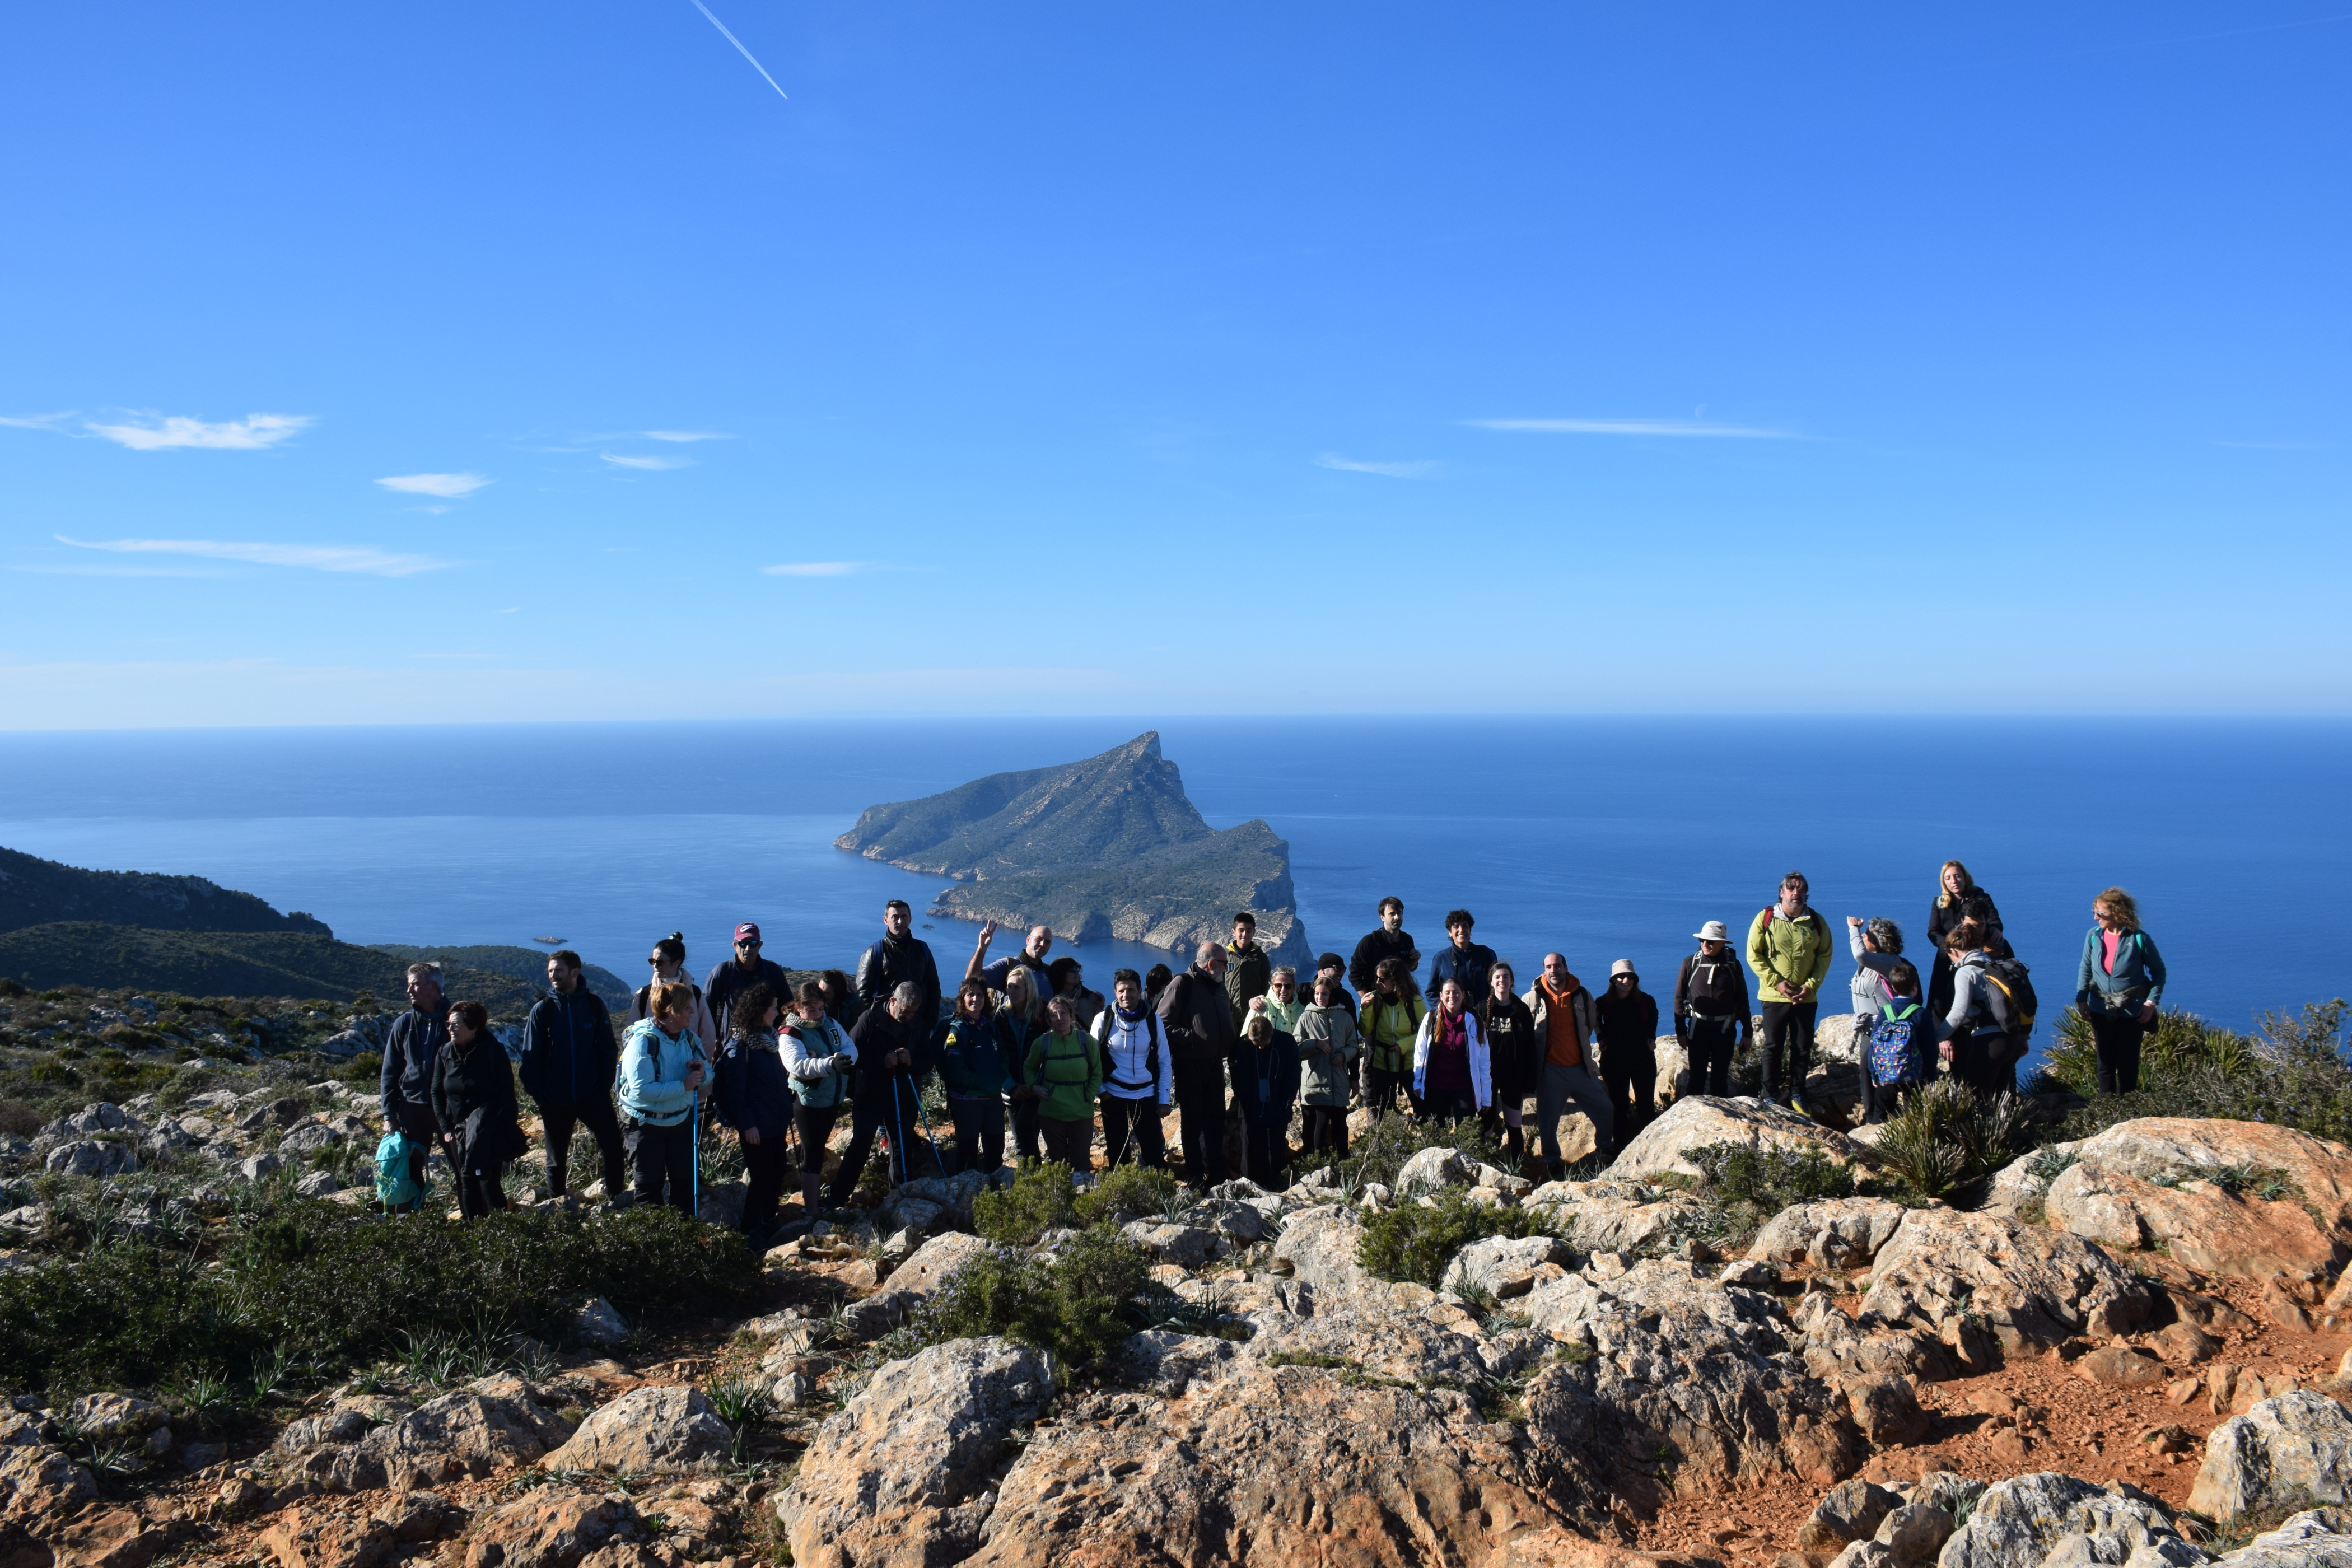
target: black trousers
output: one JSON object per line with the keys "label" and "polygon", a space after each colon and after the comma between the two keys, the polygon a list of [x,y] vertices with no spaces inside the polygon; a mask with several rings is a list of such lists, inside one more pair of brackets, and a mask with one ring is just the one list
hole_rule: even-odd
{"label": "black trousers", "polygon": [[509,1206],[503,1192],[502,1182],[505,1162],[498,1161],[468,1162],[467,1167],[460,1171],[457,1183],[461,1217],[470,1219]]}
{"label": "black trousers", "polygon": [[2014,1066],[2005,1058],[2010,1038],[2003,1031],[1953,1036],[1952,1075],[1973,1089],[1981,1100],[2014,1090]]}
{"label": "black trousers", "polygon": [[1455,1122],[1476,1118],[1479,1114],[1474,1092],[1471,1089],[1432,1089],[1420,1104],[1418,1114],[1425,1121],[1443,1121]]}
{"label": "black trousers", "polygon": [[1015,1099],[1010,1101],[1009,1111],[1013,1132],[1012,1142],[1016,1162],[1037,1163],[1043,1159],[1040,1100]]}
{"label": "black trousers", "polygon": [[2085,1015],[2095,1039],[2097,1066],[2097,1087],[2101,1093],[2126,1093],[2137,1091],[2142,1047],[2147,1029],[2133,1013],[2100,1012]]}
{"label": "black trousers", "polygon": [[693,1214],[696,1151],[692,1118],[672,1126],[635,1124],[626,1130],[625,1140],[635,1173],[635,1194],[639,1205],[666,1204],[686,1213]]}
{"label": "black trousers", "polygon": [[1161,1108],[1150,1095],[1130,1099],[1106,1093],[1099,1099],[1108,1166],[1115,1169],[1132,1153],[1137,1163],[1150,1169],[1165,1169],[1167,1155],[1160,1118]]}
{"label": "black trousers", "polygon": [[1310,1105],[1304,1110],[1305,1152],[1310,1155],[1328,1152],[1338,1158],[1344,1158],[1349,1149],[1348,1112],[1346,1106],[1331,1107]]}
{"label": "black trousers", "polygon": [[1180,1112],[1183,1163],[1187,1178],[1202,1191],[1229,1179],[1224,1147],[1226,1097],[1223,1060],[1213,1058],[1205,1062],[1178,1060],[1172,1065],[1171,1079]]}
{"label": "black trousers", "polygon": [[1620,1152],[1655,1118],[1654,1089],[1657,1072],[1654,1047],[1637,1050],[1620,1048],[1603,1051],[1601,1075],[1608,1089],[1612,1109],[1612,1152]]}
{"label": "black trousers", "polygon": [[[1786,1100],[1801,1098],[1810,1070],[1818,1003],[1767,1002],[1762,1005],[1763,1032],[1762,1045],[1763,1094],[1766,1099]],[[1786,1073],[1782,1071],[1784,1047]]]}
{"label": "black trousers", "polygon": [[920,1153],[919,1091],[910,1081],[895,1080],[877,1085],[852,1103],[852,1140],[843,1157],[826,1200],[829,1207],[845,1207],[870,1157],[877,1131],[887,1134],[890,1147],[890,1175],[893,1185],[917,1175],[937,1173],[916,1163]]}
{"label": "black trousers", "polygon": [[1745,1021],[1735,1016],[1692,1015],[1685,1022],[1685,1045],[1688,1057],[1688,1093],[1695,1096],[1727,1097],[1731,1092],[1730,1067]]}
{"label": "black trousers", "polygon": [[1005,1142],[1005,1115],[1002,1099],[992,1095],[985,1098],[949,1097],[948,1105],[956,1141],[956,1170],[994,1171],[1003,1165]]}
{"label": "black trousers", "polygon": [[610,1099],[598,1098],[572,1106],[541,1106],[544,1128],[546,1172],[549,1196],[562,1196],[567,1190],[568,1156],[575,1126],[586,1128],[593,1136],[601,1152],[606,1198],[617,1197],[625,1185],[625,1141]]}
{"label": "black trousers", "polygon": [[790,1163],[787,1142],[780,1128],[773,1135],[763,1132],[756,1144],[746,1140],[741,1146],[748,1176],[748,1190],[739,1227],[746,1236],[757,1237],[773,1226]]}
{"label": "black trousers", "polygon": [[1065,1121],[1041,1117],[1040,1121],[1046,1159],[1066,1164],[1076,1173],[1091,1173],[1094,1119]]}
{"label": "black trousers", "polygon": [[1253,1182],[1269,1191],[1278,1191],[1287,1184],[1282,1174],[1289,1161],[1286,1124],[1245,1122],[1244,1138],[1247,1177]]}
{"label": "black trousers", "polygon": [[430,1103],[404,1100],[396,1101],[398,1128],[407,1135],[411,1150],[409,1159],[411,1177],[420,1196],[413,1208],[422,1209],[428,1188],[427,1177],[431,1154],[440,1145],[438,1122]]}
{"label": "black trousers", "polygon": [[1401,1095],[1408,1110],[1418,1110],[1412,1100],[1412,1075],[1410,1069],[1389,1070],[1367,1068],[1365,1073],[1365,1100],[1377,1117],[1398,1109],[1398,1100]]}

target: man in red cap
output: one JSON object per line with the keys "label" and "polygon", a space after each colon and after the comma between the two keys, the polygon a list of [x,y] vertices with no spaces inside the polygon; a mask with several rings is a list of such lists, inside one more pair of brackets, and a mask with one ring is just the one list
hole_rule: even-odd
{"label": "man in red cap", "polygon": [[793,993],[790,978],[782,965],[761,957],[762,940],[759,925],[747,921],[738,925],[734,932],[733,956],[718,963],[706,977],[703,989],[718,1038],[723,1041],[729,1036],[729,1009],[732,1000],[757,984],[766,984],[776,997],[788,997]]}

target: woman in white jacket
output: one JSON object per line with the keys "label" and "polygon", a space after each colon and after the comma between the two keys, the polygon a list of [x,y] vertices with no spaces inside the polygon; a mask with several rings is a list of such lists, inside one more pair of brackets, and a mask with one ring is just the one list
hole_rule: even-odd
{"label": "woman in white jacket", "polygon": [[787,1016],[780,1047],[795,1100],[794,1123],[801,1152],[801,1182],[805,1213],[813,1216],[819,1211],[821,1178],[830,1137],[845,1100],[850,1073],[857,1060],[857,1049],[838,1023],[827,1016],[824,987],[813,980],[797,988],[794,1011]]}
{"label": "woman in white jacket", "polygon": [[1423,1120],[1455,1121],[1475,1117],[1493,1104],[1489,1046],[1476,1016],[1469,1011],[1460,983],[1448,979],[1440,989],[1438,1008],[1424,1016],[1415,1037],[1413,1061],[1413,1089],[1416,1111]]}

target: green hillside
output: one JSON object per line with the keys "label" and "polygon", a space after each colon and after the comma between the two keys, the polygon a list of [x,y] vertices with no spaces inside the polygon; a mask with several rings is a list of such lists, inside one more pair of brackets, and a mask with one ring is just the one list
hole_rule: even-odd
{"label": "green hillside", "polygon": [[200,877],[81,869],[0,847],[0,931],[60,921],[93,921],[159,931],[257,932],[297,932],[331,938],[331,928],[306,913],[281,914],[256,895],[226,889]]}
{"label": "green hillside", "polygon": [[[483,971],[507,976],[546,990],[545,965],[551,950],[509,945],[431,946],[383,942],[368,944],[373,950],[395,955],[404,962],[437,962],[450,967]],[[634,989],[617,974],[598,965],[583,963],[582,973],[590,989],[617,1012],[628,1007]]]}
{"label": "green hillside", "polygon": [[[406,958],[310,933],[192,931],[145,929],[95,921],[57,921],[0,932],[0,973],[38,990],[67,985],[176,992],[195,996],[270,996],[348,1002],[363,990],[388,1007],[403,1005]],[[445,987],[450,994],[479,999],[500,1017],[525,1012],[535,994],[533,987],[509,974],[453,964],[445,969]]]}

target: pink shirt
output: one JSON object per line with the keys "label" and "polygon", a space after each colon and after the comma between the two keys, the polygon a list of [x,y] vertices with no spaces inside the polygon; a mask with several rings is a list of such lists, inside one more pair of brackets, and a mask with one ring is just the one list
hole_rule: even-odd
{"label": "pink shirt", "polygon": [[2104,972],[2112,976],[2122,931],[2102,930],[2103,955],[2102,963]]}

